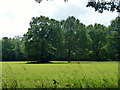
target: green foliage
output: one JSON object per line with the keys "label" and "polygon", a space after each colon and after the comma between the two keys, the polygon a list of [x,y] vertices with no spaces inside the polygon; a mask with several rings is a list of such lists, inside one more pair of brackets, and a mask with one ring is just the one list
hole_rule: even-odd
{"label": "green foliage", "polygon": [[[86,31],[85,25],[81,24],[79,20],[72,16],[67,18],[66,20],[62,20],[60,23],[59,21],[52,19],[48,19],[50,18],[42,16],[40,17],[33,18],[31,22],[30,23],[30,27],[28,30],[28,32],[24,35],[24,39],[25,51],[27,55],[28,60],[37,60],[40,62],[48,62],[45,60],[49,60],[51,59],[53,60],[68,59],[69,63],[72,59],[87,59],[84,57],[87,57],[87,53],[88,49],[87,48],[89,45],[89,41],[90,41],[88,37],[89,36],[87,32]],[[80,58],[79,57],[79,55],[81,55]]]}
{"label": "green foliage", "polygon": [[97,60],[104,59],[102,60],[106,59],[104,56],[104,52],[101,53],[102,50],[103,52],[105,48],[104,47],[106,43],[106,33],[107,35],[106,31],[105,26],[98,24],[93,25],[95,26],[88,26],[89,34],[91,38],[92,42],[91,45],[91,49],[92,53],[90,54],[92,54],[92,58],[96,60]]}
{"label": "green foliage", "polygon": [[16,60],[25,60],[24,54],[22,50],[23,46],[22,48],[23,44],[22,46],[22,41],[21,37],[17,36],[15,37],[12,39],[13,38],[3,37],[1,41],[2,45],[2,59],[3,61]]}
{"label": "green foliage", "polygon": [[112,21],[110,27],[109,25],[109,30],[108,35],[109,33],[108,38],[109,42],[108,49],[111,49],[107,51],[109,51],[109,56],[114,60],[120,60],[120,17],[117,17],[116,19]]}
{"label": "green foliage", "polygon": [[25,60],[24,49],[23,50],[24,47],[22,39],[23,38],[19,36],[15,36],[12,41],[15,46],[15,49],[14,47],[15,52],[16,60]]}
{"label": "green foliage", "polygon": [[91,2],[90,0],[86,6],[87,7],[91,7],[95,9],[95,11],[97,11],[101,13],[103,13],[104,10],[113,11],[111,12],[115,11],[120,12],[120,0],[112,0],[108,2],[108,1],[101,0],[101,2],[98,0],[98,2],[94,1],[91,0]]}
{"label": "green foliage", "polygon": [[105,25],[97,24],[86,26],[73,16],[68,17],[66,20],[58,21],[54,19],[48,19],[50,18],[43,16],[39,16],[41,17],[33,17],[31,21],[30,22],[30,28],[29,28],[27,33],[22,37],[17,36],[13,38],[3,37],[3,38],[0,42],[4,42],[2,44],[3,56],[3,60],[31,60],[41,62],[43,63],[48,62],[51,60],[66,60],[70,63],[71,60],[92,60],[96,61],[111,60],[120,60],[119,56],[120,54],[120,27],[119,22],[120,24],[120,18],[118,17],[114,20],[112,21],[110,26],[108,27],[103,26]]}
{"label": "green foliage", "polygon": [[12,60],[13,58],[13,61],[16,57],[15,58],[15,53],[14,49],[15,47],[13,43],[12,44],[12,39],[7,37],[3,37],[5,38],[2,38],[2,60]]}
{"label": "green foliage", "polygon": [[[114,0],[108,1],[100,0],[102,1],[97,0],[99,1],[93,0],[88,0],[88,2],[86,6],[87,7],[91,7],[95,9],[95,11],[98,11],[99,13],[103,13],[104,10],[113,11],[111,12],[115,11],[120,12],[120,0]],[[41,3],[43,1],[41,0],[34,0],[38,3]],[[64,0],[64,2],[67,2],[69,0]],[[48,1],[50,0],[46,0]],[[52,1],[53,0],[51,0],[51,1]]]}
{"label": "green foliage", "polygon": [[[72,60],[70,64],[69,65],[67,61],[63,61],[63,64],[62,61],[56,62],[58,61],[52,61],[52,64],[25,64],[28,62],[1,62],[2,64],[2,84],[3,88],[118,88],[118,62],[90,62],[80,61],[80,64],[77,64],[77,62],[73,61]],[[56,64],[57,63],[59,64]]]}
{"label": "green foliage", "polygon": [[75,17],[71,16],[73,17],[68,17],[66,20],[66,22],[65,20],[63,24],[62,22],[62,26],[64,31],[65,43],[66,53],[68,53],[67,56],[67,58],[69,61],[70,62],[72,54],[74,54],[76,49],[76,43],[78,38],[77,37],[76,35],[78,34],[76,34],[78,29],[80,28],[78,28],[79,24],[79,20],[76,20]]}
{"label": "green foliage", "polygon": [[27,59],[32,60],[38,60],[40,62],[47,62],[47,60],[54,59],[55,55],[56,56],[55,54],[59,48],[61,44],[62,40],[61,38],[61,34],[60,30],[61,30],[59,23],[59,22],[53,19],[50,19],[46,17],[41,16],[41,17],[32,18],[32,21],[30,23],[30,27],[28,31],[24,36],[25,51],[27,55]]}

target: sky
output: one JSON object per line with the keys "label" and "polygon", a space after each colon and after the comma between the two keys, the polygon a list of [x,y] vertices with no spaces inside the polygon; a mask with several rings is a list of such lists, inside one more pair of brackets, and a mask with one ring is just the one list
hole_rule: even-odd
{"label": "sky", "polygon": [[46,16],[46,17],[53,18],[60,21],[61,20],[68,18],[68,16],[73,16],[80,20],[80,22],[81,22],[86,25],[98,23],[102,24],[107,26],[111,24],[109,23],[118,16],[118,13],[114,12],[104,11],[102,14],[94,11],[94,9],[90,7],[88,9],[86,6],[88,0],[67,0],[69,1],[65,3],[64,0],[52,0],[46,1],[48,0],[43,0],[40,4],[35,2],[35,0],[1,0],[0,3],[0,39],[3,37],[7,36],[8,37],[13,37],[18,35],[21,36],[26,33],[27,33],[29,26],[29,22],[30,22],[32,17]]}

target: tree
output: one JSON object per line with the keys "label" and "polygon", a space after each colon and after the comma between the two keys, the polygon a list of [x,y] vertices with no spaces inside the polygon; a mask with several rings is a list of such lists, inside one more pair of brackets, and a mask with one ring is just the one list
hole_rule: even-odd
{"label": "tree", "polygon": [[62,23],[61,23],[64,30],[65,40],[65,46],[67,54],[68,63],[70,63],[71,57],[73,55],[71,55],[73,51],[75,48],[75,43],[76,39],[75,41],[75,35],[76,33],[78,20],[74,19],[76,18],[72,16],[70,17],[69,17],[65,20],[67,21],[62,21]]}
{"label": "tree", "polygon": [[107,43],[107,55],[108,59],[113,61],[114,59],[114,61],[117,60],[118,60],[118,54],[119,56],[118,51],[118,38],[117,40],[118,36],[118,32],[116,31],[114,31],[110,33],[109,34],[107,37],[108,42]]}
{"label": "tree", "polygon": [[3,37],[1,41],[0,41],[2,45],[2,59],[3,61],[8,60],[8,61],[11,60],[9,61],[20,60],[25,60],[25,57],[23,56],[25,56],[22,50],[23,46],[22,48],[22,38],[18,36],[16,36],[13,38]]}
{"label": "tree", "polygon": [[27,33],[24,35],[24,39],[25,51],[28,59],[31,60],[36,60],[40,62],[47,62],[57,56],[54,54],[56,53],[60,45],[58,44],[61,42],[60,37],[61,39],[60,30],[61,29],[59,23],[59,22],[53,19],[49,19],[48,17],[40,16],[40,17],[33,18],[35,17],[33,17],[30,23],[30,28],[29,28]]}
{"label": "tree", "polygon": [[75,54],[77,58],[75,59],[80,60],[86,60],[90,57],[88,57],[88,53],[90,48],[89,49],[90,45],[90,41],[91,42],[89,34],[88,35],[87,29],[85,25],[81,23],[78,24],[78,29],[76,31],[76,36],[75,34],[76,40],[75,42],[76,46]]}
{"label": "tree", "polygon": [[105,45],[106,41],[106,31],[105,26],[98,24],[93,25],[95,26],[90,26],[92,25],[88,26],[89,34],[91,38],[92,41],[91,48],[92,53],[91,51],[92,57],[93,60],[98,60],[98,61],[102,59],[105,59],[102,54],[101,56],[100,53],[104,48],[103,46]]}
{"label": "tree", "polygon": [[5,60],[15,60],[16,58],[14,47],[15,47],[13,43],[11,38],[5,37],[3,37],[2,40],[2,58],[3,62]]}
{"label": "tree", "polygon": [[[120,17],[117,17],[116,19],[112,21],[110,26],[109,27],[109,48],[107,49],[110,49],[109,52],[110,55],[113,60],[116,60],[114,59],[119,60],[120,60],[120,46],[119,48],[120,44]],[[111,55],[110,53],[111,51]]]}
{"label": "tree", "polygon": [[80,22],[79,20],[72,16],[70,17],[69,17],[65,20],[61,21],[61,25],[64,31],[64,35],[65,43],[64,42],[66,52],[67,54],[68,63],[70,63],[71,59],[77,59],[75,60],[81,59],[85,59],[86,55],[86,49],[88,45],[88,40],[89,42],[87,34],[85,27],[85,25],[81,23]]}
{"label": "tree", "polygon": [[47,32],[48,25],[47,23],[49,19],[41,16],[42,17],[35,18],[33,17],[30,23],[30,29],[29,27],[28,31],[24,36],[25,51],[27,56],[27,59],[30,60],[36,60],[40,62],[42,62],[43,59],[45,59],[46,52],[48,48],[47,41],[48,36],[47,36],[49,32]]}
{"label": "tree", "polygon": [[16,57],[16,60],[25,60],[25,54],[23,50],[24,46],[23,48],[22,37],[18,36],[15,36],[12,40],[13,43],[15,47],[14,48],[15,53]]}
{"label": "tree", "polygon": [[[95,8],[95,11],[98,11],[98,12],[103,13],[104,10],[112,11],[113,12],[113,11],[117,11],[118,13],[120,13],[120,0],[112,0],[110,2],[108,2],[104,0],[101,0],[101,2],[98,0],[98,2],[96,2],[96,0],[90,0],[86,6],[88,7],[92,7]],[[117,17],[116,20],[112,21],[111,26],[112,27],[112,31],[114,29],[114,30],[118,30],[114,32],[111,34],[112,36],[110,37],[111,38],[111,40],[114,40],[115,39],[116,40],[110,43],[110,45],[111,47],[114,47],[113,51],[114,50],[114,54],[112,53],[112,55],[111,56],[114,57],[115,60],[115,56],[114,56],[116,51],[116,47],[117,47],[117,49],[118,51],[117,51],[118,53],[117,53],[117,56],[119,58],[118,60],[120,60],[120,47],[119,46],[120,46],[120,17]],[[117,39],[115,39],[117,37]],[[113,44],[113,42],[115,43]],[[116,45],[114,45],[114,44],[116,44]],[[111,46],[112,44],[113,46]],[[114,46],[116,46],[115,48]],[[116,45],[117,45],[117,46]],[[110,49],[110,48],[109,48]],[[111,50],[110,50],[111,51]],[[110,52],[109,53],[110,53]],[[110,56],[110,55],[109,56]]]}

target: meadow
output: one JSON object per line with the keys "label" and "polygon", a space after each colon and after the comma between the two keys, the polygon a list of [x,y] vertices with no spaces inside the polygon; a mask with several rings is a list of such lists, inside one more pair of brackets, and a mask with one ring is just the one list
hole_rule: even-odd
{"label": "meadow", "polygon": [[0,62],[1,63],[2,63],[2,87],[5,88],[118,88],[118,62],[113,62],[115,61],[109,62],[96,62],[84,61],[80,61],[78,65],[77,62],[78,61],[73,61],[69,64],[68,65],[67,61],[51,61],[52,63],[41,64],[33,63],[34,64],[29,63],[26,61],[22,61],[20,62]]}

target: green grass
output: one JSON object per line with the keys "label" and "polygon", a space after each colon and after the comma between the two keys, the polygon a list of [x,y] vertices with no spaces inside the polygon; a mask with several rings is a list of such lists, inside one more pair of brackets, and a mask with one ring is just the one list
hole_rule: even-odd
{"label": "green grass", "polygon": [[[69,64],[67,64],[67,61],[52,61],[52,63],[50,64],[25,64],[28,62],[2,62],[2,81],[3,88],[118,88],[118,62],[93,62],[81,61],[80,64],[77,64],[77,60],[76,62],[74,61]],[[56,82],[58,83],[55,83]]]}

